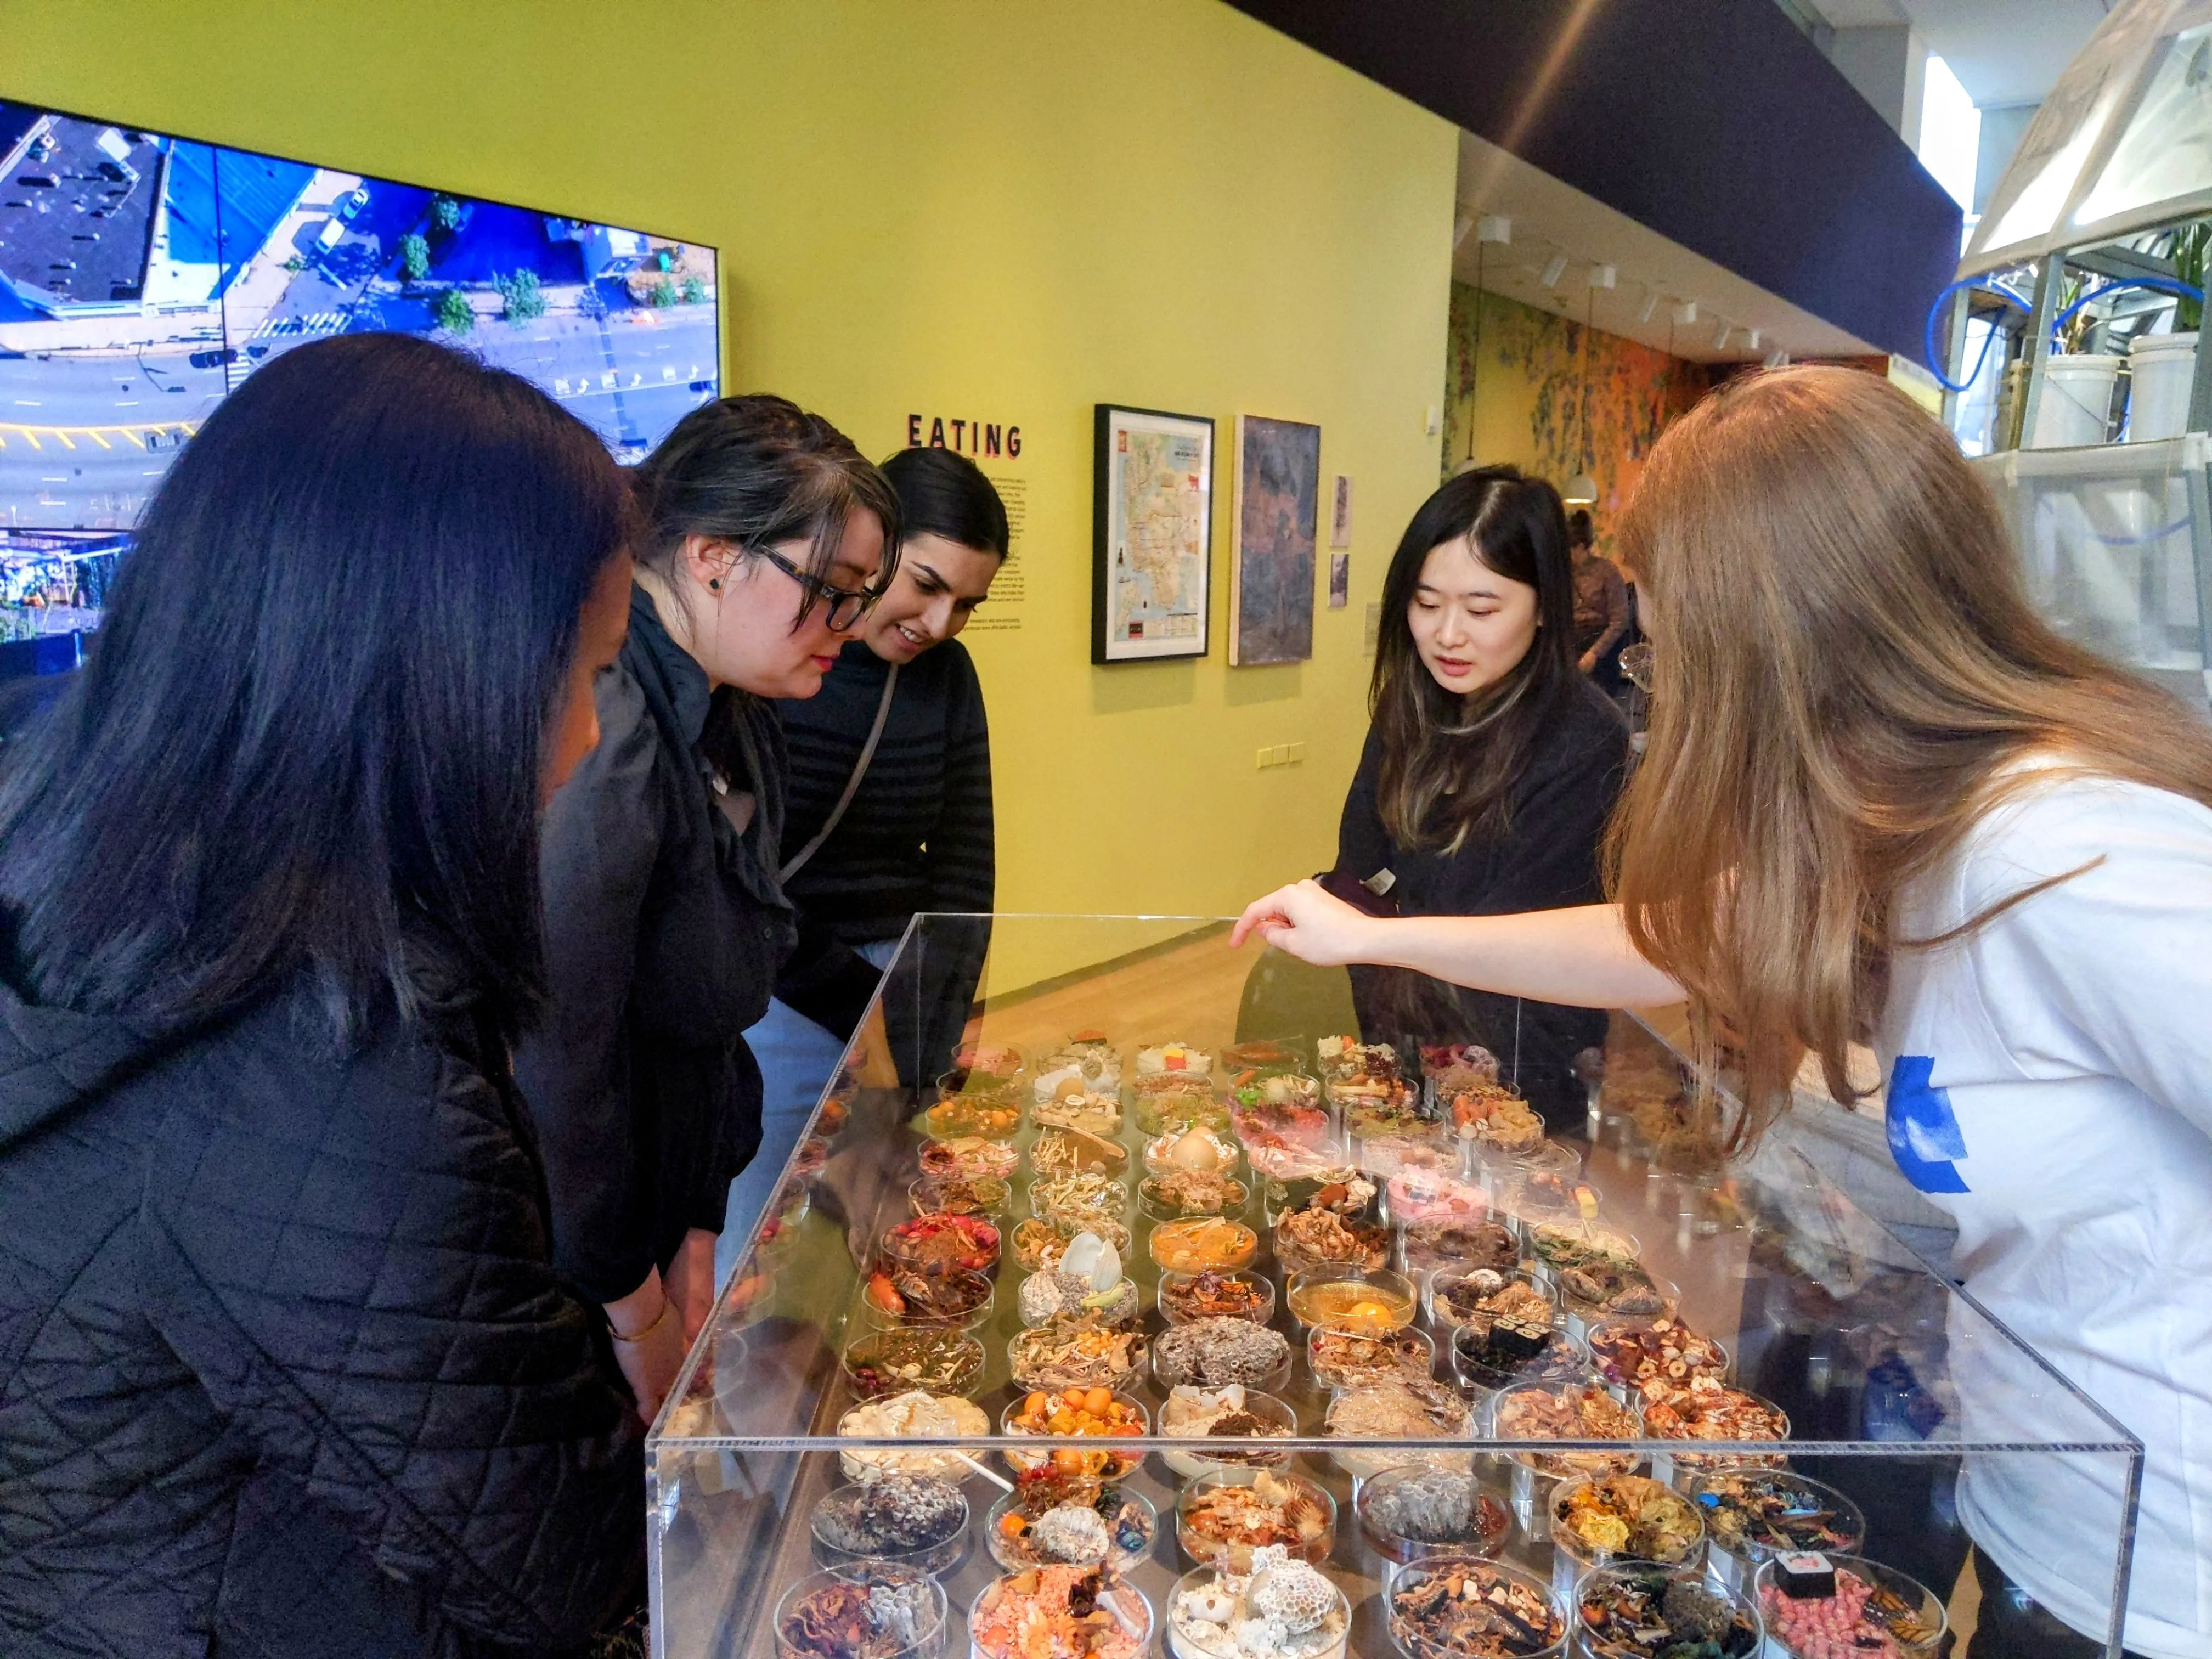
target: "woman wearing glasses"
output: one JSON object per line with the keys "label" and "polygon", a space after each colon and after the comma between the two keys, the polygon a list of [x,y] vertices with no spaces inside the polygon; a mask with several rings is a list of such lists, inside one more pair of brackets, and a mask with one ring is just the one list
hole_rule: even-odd
{"label": "woman wearing glasses", "polygon": [[517,1061],[544,1137],[558,1264],[581,1291],[606,1306],[627,1377],[650,1416],[712,1305],[714,1253],[730,1185],[761,1141],[762,1077],[741,1034],[766,1012],[775,980],[796,938],[796,917],[778,879],[785,810],[784,750],[770,700],[811,697],[896,563],[898,501],[881,476],[831,424],[777,397],[720,399],[689,415],[638,469],[633,482],[641,516],[628,643],[597,689],[601,742],[548,810],[544,852],[550,1012]]}
{"label": "woman wearing glasses", "polygon": [[[723,1252],[742,1248],[898,943],[916,912],[988,913],[994,906],[995,854],[989,739],[981,688],[971,658],[956,638],[987,598],[1009,551],[1008,517],[994,485],[975,462],[945,448],[913,447],[892,454],[880,467],[898,496],[903,533],[897,573],[818,696],[777,706],[791,760],[783,883],[803,912],[802,935],[766,1018],[746,1034],[765,1078],[763,1152],[732,1189]],[[940,935],[923,961],[920,1018],[912,998],[884,1007],[894,1054],[926,1079],[951,1065],[979,975],[987,934],[977,927],[959,941]]]}

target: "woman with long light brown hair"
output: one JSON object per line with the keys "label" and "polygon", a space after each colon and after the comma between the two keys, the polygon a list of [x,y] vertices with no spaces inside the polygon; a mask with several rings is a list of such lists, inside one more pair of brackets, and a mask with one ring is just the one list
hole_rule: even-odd
{"label": "woman with long light brown hair", "polygon": [[[1690,1000],[1707,1062],[1725,1030],[1745,1108],[1705,1103],[1723,1145],[1743,1152],[1770,1124],[1808,1052],[1844,1100],[1849,1045],[1872,1041],[1888,1071],[1888,1140],[1901,1170],[1960,1226],[1956,1262],[1976,1297],[2145,1442],[2146,1459],[2125,1637],[2131,1653],[2183,1659],[2212,1645],[2212,728],[2160,692],[2055,635],[2030,610],[1994,503],[1943,429],[1892,386],[1856,371],[1808,368],[1752,377],[1709,398],[1658,445],[1620,533],[1643,580],[1656,668],[1648,751],[1610,833],[1610,905],[1517,916],[1375,920],[1302,883],[1255,902],[1238,927],[1316,963],[1383,963],[1499,993],[1600,1006]],[[1996,1459],[1970,1462],[1959,1493],[1984,1594],[1972,1656],[2100,1652],[2111,1591],[2094,1566],[2114,1532],[2124,1496],[2092,1476]],[[2033,1402],[1960,1387],[1979,1439]]]}

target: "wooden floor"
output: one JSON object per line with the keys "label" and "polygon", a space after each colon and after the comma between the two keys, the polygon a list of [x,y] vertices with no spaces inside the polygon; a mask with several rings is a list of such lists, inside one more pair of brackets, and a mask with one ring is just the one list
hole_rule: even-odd
{"label": "wooden floor", "polygon": [[1074,1031],[1099,1030],[1120,1047],[1180,1039],[1212,1050],[1234,1041],[1237,1014],[1245,979],[1262,954],[1258,945],[1231,951],[1224,929],[1042,991],[1019,992],[990,1000],[970,1031],[981,1040],[1030,1048],[1054,1045]]}

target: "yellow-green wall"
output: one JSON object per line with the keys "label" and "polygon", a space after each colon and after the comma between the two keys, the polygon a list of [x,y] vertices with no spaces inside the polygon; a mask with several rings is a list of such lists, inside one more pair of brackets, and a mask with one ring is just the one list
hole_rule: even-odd
{"label": "yellow-green wall", "polygon": [[[1217,914],[1329,860],[1336,813],[1364,730],[1363,618],[1398,530],[1437,477],[1440,441],[1424,427],[1442,398],[1455,140],[1449,125],[1213,0],[1120,0],[1097,7],[1020,0],[668,0],[647,8],[567,0],[0,0],[0,95],[719,244],[728,386],[782,392],[837,420],[872,454],[902,444],[913,411],[1020,424],[1028,497],[1020,629],[970,635],[988,696],[999,781],[1002,909]],[[1089,665],[1091,406],[1103,400],[1212,416],[1218,422],[1213,654],[1200,663]],[[1351,605],[1332,611],[1317,590],[1314,659],[1301,665],[1229,670],[1225,653],[1235,416],[1242,411],[1320,423],[1323,473],[1355,480]],[[1000,986],[1065,969],[1048,954],[998,964]],[[1304,743],[1304,763],[1258,770],[1260,746]]]}

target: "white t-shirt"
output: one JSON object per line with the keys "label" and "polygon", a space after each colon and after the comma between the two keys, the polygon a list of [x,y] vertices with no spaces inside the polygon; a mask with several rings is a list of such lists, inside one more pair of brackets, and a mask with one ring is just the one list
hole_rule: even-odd
{"label": "white t-shirt", "polygon": [[[2101,859],[2097,866],[2020,904],[1962,942],[1931,950],[1899,950],[1879,1046],[1888,1077],[1887,1138],[1901,1170],[1960,1229],[1955,1261],[1969,1293],[2144,1443],[2146,1457],[2124,1641],[2153,1659],[2203,1659],[2212,1651],[2212,810],[2167,792],[2056,770],[1985,817],[1955,857],[1904,896],[1899,938],[1936,937],[2034,883]],[[2075,1627],[2102,1639],[2109,1607],[2118,1470],[2006,1454],[1969,1459],[1960,1506],[1971,1534],[2026,1591]],[[1969,1441],[2008,1440],[2023,1427],[2049,1437],[2013,1379],[1978,1387],[1975,1369],[1995,1362],[1969,1332],[1954,1331],[1952,1364]]]}

